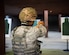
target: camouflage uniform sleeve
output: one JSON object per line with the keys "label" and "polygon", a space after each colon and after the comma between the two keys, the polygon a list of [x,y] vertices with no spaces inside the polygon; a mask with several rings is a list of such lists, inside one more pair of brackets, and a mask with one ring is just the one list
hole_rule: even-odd
{"label": "camouflage uniform sleeve", "polygon": [[11,32],[11,39],[13,39],[15,31],[17,28],[16,26]]}
{"label": "camouflage uniform sleeve", "polygon": [[41,37],[45,35],[47,31],[45,27],[42,25],[39,27],[40,33],[39,37]]}

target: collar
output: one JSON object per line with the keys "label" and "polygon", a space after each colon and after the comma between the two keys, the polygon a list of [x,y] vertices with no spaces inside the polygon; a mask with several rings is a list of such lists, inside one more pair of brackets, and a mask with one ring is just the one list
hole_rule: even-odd
{"label": "collar", "polygon": [[28,25],[27,23],[21,23],[21,26],[30,26],[32,25]]}

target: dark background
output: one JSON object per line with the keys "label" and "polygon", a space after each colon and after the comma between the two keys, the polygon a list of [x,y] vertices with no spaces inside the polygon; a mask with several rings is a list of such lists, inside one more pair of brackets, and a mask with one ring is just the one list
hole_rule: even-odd
{"label": "dark background", "polygon": [[60,14],[58,13],[65,14],[69,14],[69,10],[68,12],[69,8],[69,0],[5,0],[4,4],[5,2],[5,14],[14,15],[18,15],[21,9],[25,7],[29,7],[28,6],[32,7],[36,9],[38,14],[43,14],[43,13],[44,10],[48,10],[49,12],[49,14]]}

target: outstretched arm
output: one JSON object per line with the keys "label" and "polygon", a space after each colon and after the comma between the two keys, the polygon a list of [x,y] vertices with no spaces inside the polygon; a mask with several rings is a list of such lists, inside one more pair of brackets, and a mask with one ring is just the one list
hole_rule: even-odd
{"label": "outstretched arm", "polygon": [[40,21],[36,27],[39,28],[40,32],[40,35],[38,36],[42,36],[41,37],[45,35],[47,31],[45,26],[44,25],[43,21]]}

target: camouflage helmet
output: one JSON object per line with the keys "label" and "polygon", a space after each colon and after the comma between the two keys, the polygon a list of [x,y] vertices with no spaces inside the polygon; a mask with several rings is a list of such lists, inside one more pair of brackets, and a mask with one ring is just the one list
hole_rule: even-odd
{"label": "camouflage helmet", "polygon": [[34,21],[36,19],[37,15],[37,13],[35,9],[31,7],[25,7],[27,8],[23,8],[19,14],[19,18],[21,22],[32,21]]}

